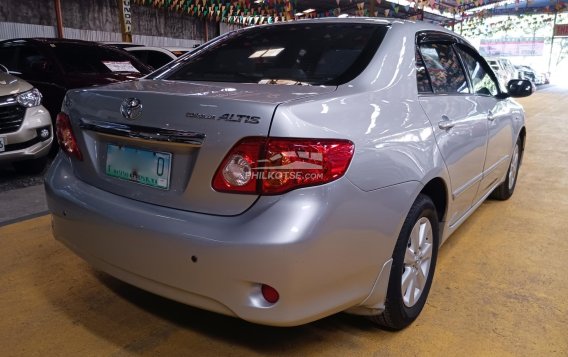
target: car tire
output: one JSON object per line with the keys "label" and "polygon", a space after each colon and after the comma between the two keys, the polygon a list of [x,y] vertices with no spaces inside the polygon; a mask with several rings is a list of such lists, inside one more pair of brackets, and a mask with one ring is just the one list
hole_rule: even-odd
{"label": "car tire", "polygon": [[43,172],[47,164],[48,159],[47,156],[44,156],[39,158],[20,161],[12,163],[12,165],[17,172],[21,174],[35,175]]}
{"label": "car tire", "polygon": [[372,317],[373,321],[382,327],[391,330],[400,330],[411,324],[418,316],[424,307],[432,282],[436,264],[439,244],[439,226],[437,212],[432,200],[426,195],[420,194],[413,204],[404,222],[393,253],[393,261],[390,275],[384,313]]}
{"label": "car tire", "polygon": [[514,192],[516,185],[518,177],[518,173],[522,159],[522,150],[521,137],[517,141],[513,150],[512,158],[506,175],[506,179],[491,193],[491,198],[498,200],[506,200],[510,198]]}

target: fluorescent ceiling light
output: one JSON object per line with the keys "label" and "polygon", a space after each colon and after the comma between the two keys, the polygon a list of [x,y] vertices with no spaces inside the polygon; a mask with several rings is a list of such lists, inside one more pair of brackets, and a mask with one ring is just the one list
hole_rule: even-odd
{"label": "fluorescent ceiling light", "polygon": [[249,56],[249,58],[253,58],[270,57],[275,57],[281,52],[285,49],[283,48],[275,48],[271,49],[267,49],[255,51],[254,53]]}

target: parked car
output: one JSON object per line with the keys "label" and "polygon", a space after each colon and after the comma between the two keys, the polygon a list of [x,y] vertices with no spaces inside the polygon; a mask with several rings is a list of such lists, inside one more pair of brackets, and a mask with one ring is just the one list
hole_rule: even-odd
{"label": "parked car", "polygon": [[63,98],[67,90],[77,88],[112,83],[138,78],[149,73],[151,69],[132,56],[120,50],[93,42],[66,39],[44,38],[30,38],[0,41],[0,64],[8,68],[9,72],[29,82],[43,94],[43,104],[51,114],[53,123],[57,114],[61,109]]}
{"label": "parked car", "polygon": [[496,73],[502,85],[505,86],[511,80],[519,78],[518,73],[511,61],[505,58],[487,58],[487,61],[491,67]]}
{"label": "parked car", "polygon": [[122,49],[134,47],[144,47],[146,46],[142,44],[138,44],[130,42],[109,41],[108,41],[104,41],[106,42],[100,42],[100,43],[105,45],[114,47],[120,49]]}
{"label": "parked car", "polygon": [[518,70],[520,78],[526,79],[530,80],[533,84],[537,85],[550,84],[549,76],[549,72],[540,72],[536,70],[530,66],[525,65],[516,66],[517,71]]}
{"label": "parked car", "polygon": [[19,172],[23,173],[36,174],[43,171],[47,163],[47,155],[53,139],[53,129],[49,113],[41,104],[42,97],[40,92],[30,84],[18,78],[7,73],[7,69],[0,66],[0,165],[11,164]]}
{"label": "parked car", "polygon": [[137,58],[142,62],[154,69],[157,69],[186,53],[191,51],[191,49],[175,48],[170,49],[166,48],[143,46],[145,47],[127,47],[123,49],[128,52]]}
{"label": "parked car", "polygon": [[519,78],[526,79],[530,81],[534,84],[540,84],[539,81],[539,77],[536,72],[532,68],[528,66],[521,65],[519,66],[515,66],[515,67],[519,74]]}
{"label": "parked car", "polygon": [[62,148],[46,177],[47,202],[52,215],[54,236],[95,267],[129,283],[180,302],[262,324],[284,326],[303,324],[341,311],[370,316],[375,322],[390,329],[402,329],[416,319],[424,306],[430,289],[440,246],[489,195],[504,201],[514,193],[526,135],[523,108],[511,98],[532,94],[531,82],[517,79],[508,83],[508,92],[502,92],[489,65],[465,39],[436,25],[393,19],[335,18],[282,23],[241,29],[201,46],[193,56],[186,56],[140,80],[69,92],[56,124]]}

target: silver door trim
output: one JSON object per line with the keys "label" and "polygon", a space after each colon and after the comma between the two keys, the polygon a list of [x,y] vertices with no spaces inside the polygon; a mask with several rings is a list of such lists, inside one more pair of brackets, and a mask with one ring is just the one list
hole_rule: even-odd
{"label": "silver door trim", "polygon": [[484,177],[483,173],[481,173],[476,176],[454,191],[452,194],[453,199],[457,198],[460,195],[466,191],[472,186],[480,181]]}

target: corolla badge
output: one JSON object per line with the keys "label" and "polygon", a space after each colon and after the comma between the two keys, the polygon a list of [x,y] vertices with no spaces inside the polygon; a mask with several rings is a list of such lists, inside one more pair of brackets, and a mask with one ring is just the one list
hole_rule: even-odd
{"label": "corolla badge", "polygon": [[123,117],[129,120],[134,120],[138,118],[141,114],[142,110],[142,104],[140,100],[136,98],[127,98],[122,102],[120,110]]}

